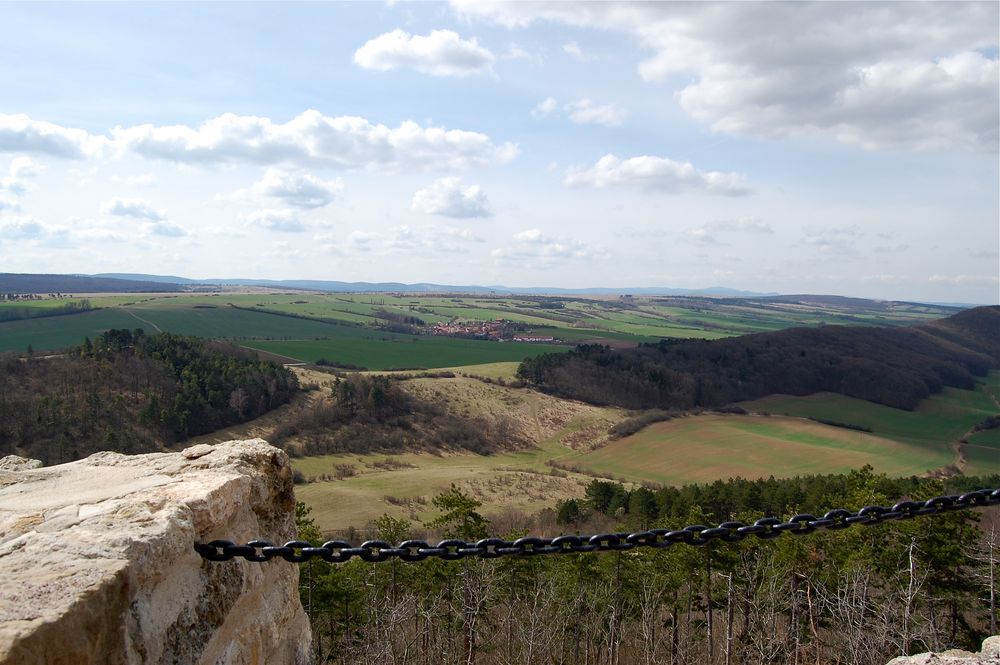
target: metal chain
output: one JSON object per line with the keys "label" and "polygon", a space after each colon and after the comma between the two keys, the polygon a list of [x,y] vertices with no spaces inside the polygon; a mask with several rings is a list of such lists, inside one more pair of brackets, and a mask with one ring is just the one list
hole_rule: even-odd
{"label": "metal chain", "polygon": [[525,556],[629,550],[638,547],[666,548],[678,543],[699,546],[718,540],[731,543],[741,541],[750,536],[766,540],[788,533],[801,536],[821,529],[840,530],[856,525],[872,525],[890,521],[1000,504],[1000,489],[983,489],[959,495],[941,496],[924,501],[902,501],[890,507],[867,506],[855,512],[839,509],[829,511],[819,518],[810,514],[795,515],[785,522],[773,517],[760,518],[751,524],[735,521],[724,522],[715,527],[691,525],[679,530],[657,529],[631,533],[605,533],[593,535],[563,535],[551,538],[528,536],[509,541],[498,538],[487,538],[472,542],[456,539],[442,540],[436,546],[421,540],[407,540],[396,545],[380,540],[369,540],[356,547],[345,541],[331,540],[317,547],[306,541],[290,541],[279,547],[265,540],[255,540],[241,546],[225,539],[195,544],[194,549],[205,559],[211,561],[228,561],[238,557],[254,562],[263,562],[278,558],[299,564],[317,557],[331,563],[345,562],[354,557],[370,562],[381,562],[393,558],[408,562],[421,561],[430,557],[452,560],[474,557],[488,559],[506,556]]}

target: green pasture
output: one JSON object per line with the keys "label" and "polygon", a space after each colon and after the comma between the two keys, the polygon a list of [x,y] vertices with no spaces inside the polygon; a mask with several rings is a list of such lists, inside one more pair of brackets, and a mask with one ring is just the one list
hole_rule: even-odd
{"label": "green pasture", "polygon": [[968,442],[963,448],[967,463],[965,474],[970,475],[986,475],[1000,473],[1000,429],[993,429],[976,433],[968,438]]}
{"label": "green pasture", "polygon": [[370,331],[361,331],[357,335],[332,337],[328,339],[293,341],[248,341],[247,346],[308,362],[314,362],[322,358],[330,361],[360,366],[375,370],[399,368],[443,368],[499,362],[519,362],[525,358],[547,353],[570,350],[570,346],[473,340],[440,336],[412,336]]}
{"label": "green pasture", "polygon": [[361,329],[351,326],[340,325],[261,312],[237,309],[220,302],[217,307],[198,307],[181,303],[153,308],[122,308],[145,323],[144,327],[148,332],[161,331],[212,338],[247,340],[274,339],[313,339],[317,337],[358,335]]}
{"label": "green pasture", "polygon": [[26,300],[10,301],[0,301],[0,310],[7,309],[18,309],[22,308],[43,309],[54,309],[65,305],[71,302],[78,302],[88,299],[81,298],[71,300],[61,299]]}
{"label": "green pasture", "polygon": [[786,477],[803,474],[841,473],[869,464],[877,471],[896,476],[919,474],[952,462],[952,452],[945,444],[936,450],[865,433],[784,417],[703,415],[654,424],[631,436],[620,439],[594,451],[572,459],[573,469],[594,473],[609,473],[616,477],[674,485],[735,477],[749,478]]}
{"label": "green pasture", "polygon": [[898,441],[935,449],[957,440],[975,424],[999,411],[983,390],[965,390],[946,388],[942,392],[925,400],[913,411],[906,411],[832,393],[819,393],[801,397],[776,395],[740,404],[750,411],[829,420],[871,428],[874,434]]}
{"label": "green pasture", "polygon": [[24,352],[30,344],[35,352],[62,349],[82,344],[86,337],[93,339],[112,328],[124,328],[133,329],[145,326],[123,310],[113,309],[100,309],[75,314],[13,321],[0,323],[0,352]]}

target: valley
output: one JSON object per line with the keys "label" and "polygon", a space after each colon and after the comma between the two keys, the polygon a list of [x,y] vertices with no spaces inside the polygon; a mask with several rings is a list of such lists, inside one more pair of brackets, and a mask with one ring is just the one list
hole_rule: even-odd
{"label": "valley", "polygon": [[[580,343],[624,359],[640,345],[667,340],[664,353],[687,354],[676,340],[732,339],[723,356],[742,357],[741,335],[787,331],[790,348],[830,354],[843,323],[879,331],[903,330],[956,313],[954,308],[817,296],[730,298],[659,296],[523,296],[468,294],[334,293],[231,287],[208,292],[92,293],[0,302],[11,314],[0,322],[0,351],[52,354],[117,328],[190,335],[228,342],[290,367],[303,388],[286,403],[257,418],[193,437],[175,446],[257,436],[271,440],[292,453],[300,497],[311,509],[317,525],[327,534],[365,526],[383,515],[424,523],[435,514],[430,500],[453,485],[483,503],[486,515],[534,514],[567,499],[580,499],[594,479],[612,479],[633,487],[653,487],[852,471],[865,466],[894,477],[1000,474],[1000,429],[972,430],[980,421],[999,413],[1000,373],[996,370],[967,387],[949,387],[916,400],[911,411],[827,390],[800,395],[769,394],[719,409],[704,403],[682,403],[664,417],[649,409],[671,394],[629,405],[627,380],[594,374],[586,402],[546,383],[547,372]],[[338,385],[352,376],[388,378],[402,412],[350,423],[338,415]],[[752,370],[791,363],[792,351],[730,371],[729,381],[752,381]],[[352,443],[327,436],[320,422],[335,422],[362,439]],[[768,342],[756,341],[746,356],[775,354]],[[475,451],[464,446],[479,426],[484,443]],[[35,316],[32,309],[68,311],[56,316]],[[613,432],[639,419],[623,436]],[[585,368],[583,355],[571,367]]]}

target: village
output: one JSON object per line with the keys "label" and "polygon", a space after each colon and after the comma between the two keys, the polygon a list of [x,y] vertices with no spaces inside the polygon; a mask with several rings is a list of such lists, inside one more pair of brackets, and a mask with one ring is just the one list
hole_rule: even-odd
{"label": "village", "polygon": [[448,336],[501,341],[508,341],[538,343],[553,343],[559,341],[554,336],[540,336],[526,334],[527,325],[500,318],[485,321],[469,320],[455,318],[447,323],[437,323],[429,329],[430,334]]}

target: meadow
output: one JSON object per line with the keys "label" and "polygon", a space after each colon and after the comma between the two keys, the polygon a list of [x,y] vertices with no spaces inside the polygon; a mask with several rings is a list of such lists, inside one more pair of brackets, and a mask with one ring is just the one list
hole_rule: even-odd
{"label": "meadow", "polygon": [[935,450],[944,442],[957,441],[975,424],[989,416],[998,413],[1000,409],[981,388],[974,390],[946,388],[940,393],[922,401],[918,408],[912,411],[901,410],[832,393],[818,393],[802,397],[777,395],[742,403],[743,407],[750,411],[809,418],[823,419],[866,427],[874,434],[919,447]]}
{"label": "meadow", "polygon": [[541,354],[568,350],[572,347],[560,345],[473,340],[436,336],[411,336],[373,331],[371,332],[339,334],[335,337],[311,340],[270,341],[253,340],[243,343],[248,347],[296,360],[314,363],[321,360],[374,370],[411,369],[433,369],[501,362],[515,362]]}
{"label": "meadow", "polygon": [[867,433],[829,426],[798,418],[731,415],[700,415],[680,418],[651,425],[638,432],[571,460],[572,469],[593,474],[610,474],[617,478],[671,485],[741,477],[747,479],[844,472],[867,465],[893,476],[917,475],[951,463],[953,456],[945,443],[937,450],[905,443]]}

